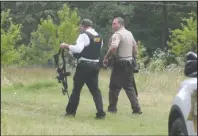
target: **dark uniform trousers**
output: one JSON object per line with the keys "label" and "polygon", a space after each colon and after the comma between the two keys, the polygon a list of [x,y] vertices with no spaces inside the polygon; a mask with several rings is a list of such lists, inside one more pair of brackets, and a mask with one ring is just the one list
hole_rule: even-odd
{"label": "dark uniform trousers", "polygon": [[84,84],[86,83],[87,87],[88,85],[89,90],[93,97],[97,111],[96,116],[105,116],[105,112],[103,110],[103,103],[101,93],[98,86],[98,76],[100,67],[98,63],[94,63],[92,62],[90,63],[81,61],[77,66],[75,74],[73,79],[74,81],[74,86],[70,99],[66,108],[66,112],[69,114],[76,114],[76,111],[79,104],[80,97],[80,93]]}
{"label": "dark uniform trousers", "polygon": [[109,102],[108,111],[113,112],[117,112],[117,108],[118,97],[120,92],[122,88],[124,89],[131,104],[131,109],[132,107],[133,112],[139,112],[141,111],[137,97],[137,95],[134,86],[135,86],[134,83],[133,66],[131,61],[118,61],[112,65],[114,66],[113,67],[110,80],[109,89]]}

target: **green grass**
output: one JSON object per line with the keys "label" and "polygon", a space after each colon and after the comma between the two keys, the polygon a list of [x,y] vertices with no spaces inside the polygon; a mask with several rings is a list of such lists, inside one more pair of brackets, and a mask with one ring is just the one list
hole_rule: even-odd
{"label": "green grass", "polygon": [[[135,75],[139,94],[139,100],[144,114],[138,116],[131,114],[130,103],[123,89],[121,92],[118,103],[118,113],[115,115],[108,113],[105,120],[95,120],[94,118],[96,111],[92,97],[85,85],[81,93],[81,94],[79,107],[75,118],[63,118],[62,116],[65,111],[65,107],[68,101],[67,95],[63,96],[61,90],[62,84],[58,84],[55,78],[56,74],[55,69],[44,69],[40,68],[28,69],[21,69],[12,68],[8,69],[3,69],[1,77],[2,80],[1,85],[1,125],[2,125],[1,129],[2,135],[156,135],[168,135],[168,130],[167,126],[168,122],[168,115],[173,97],[175,95],[180,83],[184,78],[181,72],[176,71],[150,74],[151,73],[140,73]],[[108,102],[108,92],[109,76],[106,71],[101,71],[99,79],[100,88],[102,92],[105,112],[107,110]],[[69,89],[69,93],[71,93],[72,85],[72,76],[68,78]]]}

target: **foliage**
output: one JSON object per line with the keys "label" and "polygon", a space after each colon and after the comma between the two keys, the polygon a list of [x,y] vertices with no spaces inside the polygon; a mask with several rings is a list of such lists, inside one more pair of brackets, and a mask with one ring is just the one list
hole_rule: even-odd
{"label": "foliage", "polygon": [[[18,24],[16,29],[12,29],[12,34],[19,33],[16,37],[5,35],[1,35],[2,43],[9,45],[10,46],[2,46],[2,49],[9,51],[6,57],[4,51],[4,61],[9,62],[8,64],[18,64],[22,65],[29,64],[34,64],[39,65],[48,61],[58,50],[60,41],[62,41],[73,44],[75,37],[76,39],[78,20],[81,18],[90,18],[94,23],[94,27],[99,34],[103,37],[104,43],[101,59],[103,58],[107,51],[107,46],[109,39],[112,34],[111,23],[114,16],[122,16],[125,20],[125,27],[132,32],[136,40],[141,42],[143,45],[139,51],[139,55],[138,60],[142,67],[146,68],[150,62],[154,52],[158,47],[165,53],[166,58],[163,62],[165,66],[175,63],[180,66],[183,62],[183,55],[189,50],[197,51],[196,45],[197,41],[196,37],[197,21],[196,13],[197,9],[196,2],[138,2],[119,1],[117,2],[93,2],[95,1],[87,2],[72,2],[74,1],[67,2],[63,1],[55,2],[28,2],[22,1],[20,2],[1,2],[1,12],[11,9],[9,16],[13,25]],[[11,25],[9,19],[2,21],[1,29],[7,33],[8,29]],[[170,29],[171,35],[167,44],[167,42],[169,35],[168,29]],[[69,4],[65,8],[61,8],[63,4]],[[153,65],[157,60],[152,59]],[[191,11],[196,12],[189,15]],[[180,18],[181,19],[182,17],[182,27]],[[21,31],[17,31],[19,27]],[[145,56],[140,53],[146,54]],[[66,36],[70,35],[69,38]]]}
{"label": "foliage", "polygon": [[18,24],[22,24],[23,26],[23,28],[21,30],[21,38],[20,44],[24,44],[27,45],[30,43],[31,37],[31,32],[36,31],[37,27],[40,22],[40,18],[47,18],[48,14],[49,15],[53,18],[55,22],[58,22],[58,20],[56,12],[62,7],[63,3],[67,3],[65,2],[54,2],[52,1],[48,2],[34,1],[36,2],[30,1],[32,2],[20,1],[14,1],[12,2],[2,2],[1,5],[1,10],[11,9],[11,17],[13,18],[13,22],[17,23]]}
{"label": "foliage", "polygon": [[21,39],[20,30],[22,26],[21,24],[15,24],[12,22],[12,18],[10,16],[10,10],[8,10],[6,11],[1,12],[1,61],[3,66],[7,65],[12,64],[18,60],[20,59],[20,53],[17,51],[21,49],[19,48],[17,48],[15,47],[18,40],[19,41]]}
{"label": "foliage", "polygon": [[[68,2],[63,1],[51,2],[53,1],[45,2],[36,1],[34,2],[16,1],[18,2],[2,2],[1,6],[1,10],[11,9],[11,15],[15,23],[23,25],[22,32],[22,39],[20,44],[29,45],[31,38],[31,32],[36,31],[37,27],[40,22],[40,18],[47,18],[48,15],[50,15],[54,23],[58,25],[59,23],[59,19],[57,15],[57,11],[61,8],[63,4],[67,3],[72,8],[78,8],[78,13],[81,18],[90,18],[95,24],[97,31],[101,33],[104,38],[104,45],[106,45],[111,34],[111,21],[114,16],[120,16],[124,17],[125,21],[126,28],[133,32],[135,39],[144,42],[148,52],[151,57],[153,52],[158,48],[164,49],[166,47],[166,42],[168,38],[168,28],[175,29],[180,27],[180,18],[186,17],[188,12],[192,11],[197,12],[196,2],[188,2],[190,1],[182,2],[161,2],[161,1],[153,3],[154,2],[133,2],[129,1],[109,2],[95,2],[91,1],[77,2],[72,1]],[[103,54],[107,51],[107,46],[104,46]]]}
{"label": "foliage", "polygon": [[74,42],[77,37],[78,33],[78,24],[80,19],[77,14],[76,10],[71,11],[67,5],[63,5],[63,8],[59,11],[57,12],[59,20],[60,20],[60,24],[56,25],[51,17],[52,16],[48,16],[46,20],[42,19],[38,27],[37,31],[33,32],[31,37],[31,42],[30,46],[31,48],[29,51],[31,55],[25,56],[29,62],[31,64],[35,63],[40,64],[46,64],[49,60],[53,59],[52,56],[58,52],[60,42],[63,42],[71,44]]}
{"label": "foliage", "polygon": [[185,18],[182,19],[181,27],[183,28],[179,29],[176,29],[171,31],[170,40],[168,43],[168,44],[170,48],[171,53],[175,54],[177,56],[184,56],[187,52],[192,51],[197,52],[197,17],[196,13],[191,13],[190,12],[189,17]]}
{"label": "foliage", "polygon": [[182,67],[183,69],[184,65],[184,61],[181,57],[177,57],[174,55],[169,51],[165,51],[159,48],[155,50],[153,54],[152,58],[151,58],[149,63],[147,69],[151,71],[162,71],[168,69],[180,67]]}
{"label": "foliage", "polygon": [[149,62],[149,57],[147,49],[141,41],[138,41],[137,43],[138,47],[137,45],[138,48],[137,61],[140,65],[140,67],[141,69],[146,67]]}
{"label": "foliage", "polygon": [[164,69],[165,68],[166,54],[166,53],[162,51],[162,50],[158,48],[158,50],[157,48],[155,52],[154,50],[153,57],[152,56],[151,60],[148,66],[148,69],[152,71],[160,71]]}

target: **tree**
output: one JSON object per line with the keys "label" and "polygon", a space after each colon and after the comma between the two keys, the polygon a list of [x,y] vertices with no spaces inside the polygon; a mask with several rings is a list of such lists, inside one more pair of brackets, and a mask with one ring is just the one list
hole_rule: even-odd
{"label": "tree", "polygon": [[190,13],[188,17],[182,19],[181,28],[182,29],[177,29],[171,30],[170,41],[168,41],[168,44],[170,52],[177,56],[184,56],[188,51],[192,51],[197,52],[197,14],[192,12],[193,13]]}
{"label": "tree", "polygon": [[58,52],[60,42],[64,42],[72,44],[74,43],[76,38],[77,38],[79,26],[78,26],[80,19],[75,8],[72,12],[72,10],[65,4],[64,4],[62,9],[61,10],[57,12],[60,24],[56,25],[51,17],[52,16],[48,16],[46,20],[42,19],[41,20],[40,24],[38,25],[38,29],[34,32],[32,32],[31,37],[31,41],[30,45],[32,49],[28,51],[32,53],[29,55],[26,54],[25,56],[31,64],[37,63],[38,64],[45,64],[50,60],[51,60],[54,54]]}
{"label": "tree", "polygon": [[1,61],[3,65],[3,66],[11,64],[19,60],[20,60],[20,53],[18,51],[19,48],[15,48],[15,43],[21,39],[20,30],[22,27],[22,25],[20,24],[15,24],[12,22],[12,18],[10,16],[10,11],[9,9],[6,11],[1,12]]}
{"label": "tree", "polygon": [[19,42],[19,44],[23,44],[28,45],[30,42],[31,36],[31,32],[36,31],[37,27],[40,22],[40,18],[47,18],[48,15],[50,15],[53,19],[56,24],[58,22],[57,11],[62,7],[63,3],[67,3],[68,2],[60,1],[54,1],[42,2],[38,1],[32,2],[34,1],[29,2],[23,1],[3,1],[5,2],[1,2],[1,10],[11,9],[10,14],[10,15],[15,23],[24,25],[23,26],[23,28],[21,28],[21,35],[22,39]]}

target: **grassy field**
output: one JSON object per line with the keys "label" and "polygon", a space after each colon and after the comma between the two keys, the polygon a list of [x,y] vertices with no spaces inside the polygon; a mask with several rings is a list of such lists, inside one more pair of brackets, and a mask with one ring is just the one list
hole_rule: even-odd
{"label": "grassy field", "polygon": [[[118,107],[118,113],[115,115],[108,113],[105,120],[95,120],[94,118],[96,111],[91,94],[89,92],[86,86],[84,86],[81,95],[79,107],[75,118],[66,118],[62,117],[65,111],[65,107],[68,101],[67,95],[63,96],[61,90],[62,84],[58,84],[56,78],[55,80],[56,73],[55,69],[30,68],[22,69],[10,68],[1,70],[1,129],[2,135],[168,135],[168,130],[167,126],[168,122],[168,115],[173,97],[176,93],[180,83],[184,78],[182,71],[177,71],[157,73],[152,74],[148,73],[139,73],[135,75],[139,96],[139,100],[142,107],[143,113],[142,115],[132,115],[131,112],[129,101],[123,89],[119,95]],[[108,102],[108,92],[109,76],[106,71],[101,71],[99,79],[100,88],[102,92],[105,112],[107,110]],[[68,78],[69,90],[70,95],[73,84],[72,83],[72,76]]]}

